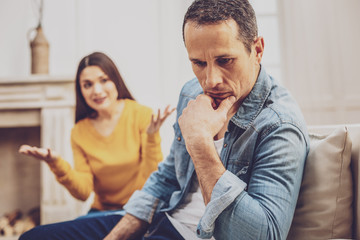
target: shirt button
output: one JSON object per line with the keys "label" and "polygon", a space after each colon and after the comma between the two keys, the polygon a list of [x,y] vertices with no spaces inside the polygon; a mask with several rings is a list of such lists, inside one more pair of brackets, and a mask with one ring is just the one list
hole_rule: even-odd
{"label": "shirt button", "polygon": [[181,141],[181,137],[178,137],[177,140],[180,141]]}
{"label": "shirt button", "polygon": [[225,143],[223,146],[225,148],[226,148],[228,144]]}

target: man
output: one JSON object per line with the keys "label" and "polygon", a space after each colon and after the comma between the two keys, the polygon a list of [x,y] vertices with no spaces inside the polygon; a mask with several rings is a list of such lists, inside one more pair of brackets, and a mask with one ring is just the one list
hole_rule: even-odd
{"label": "man", "polygon": [[141,239],[146,231],[144,239],[188,239],[205,238],[226,239],[286,239],[296,204],[309,144],[305,123],[298,107],[286,89],[282,88],[260,65],[264,49],[264,41],[262,37],[258,37],[255,13],[247,0],[196,0],[189,8],[185,16],[183,26],[183,35],[185,44],[193,70],[197,78],[185,84],[181,92],[177,109],[177,120],[174,126],[175,136],[169,156],[160,164],[158,170],[151,175],[141,191],[135,192],[124,208],[127,212],[124,217],[115,216],[87,219],[80,225],[75,225],[70,236],[96,239],[109,233],[104,239]]}
{"label": "man", "polygon": [[[309,148],[305,124],[299,108],[286,90],[278,85],[274,79],[268,75],[260,64],[264,49],[264,41],[262,37],[258,37],[255,14],[247,0],[198,0],[191,5],[185,16],[183,27],[184,42],[197,79],[188,82],[182,90],[177,108],[177,121],[174,126],[175,132],[175,139],[168,157],[151,176],[141,191],[135,192],[125,208],[127,213],[106,239],[125,239],[133,233],[139,233],[147,227],[156,212],[167,212],[166,216],[183,237],[190,224],[186,222],[185,214],[179,216],[179,211],[186,211],[190,219],[195,214],[189,206],[195,202],[189,195],[196,196],[196,189],[192,191],[194,185],[198,184],[206,207],[199,217],[199,223],[196,230],[198,237],[209,238],[213,236],[217,239],[286,239],[296,204],[305,161]],[[221,142],[222,149],[219,154],[213,142]],[[195,205],[200,206],[199,200]]]}

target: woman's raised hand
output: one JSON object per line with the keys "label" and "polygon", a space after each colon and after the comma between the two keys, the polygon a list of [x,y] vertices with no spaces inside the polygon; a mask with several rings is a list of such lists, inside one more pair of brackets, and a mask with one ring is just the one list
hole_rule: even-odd
{"label": "woman's raised hand", "polygon": [[26,145],[22,145],[19,149],[19,153],[29,156],[31,156],[38,159],[43,160],[47,162],[51,162],[56,160],[59,156],[56,152],[53,151],[48,148],[47,149],[43,148],[40,148],[32,146]]}
{"label": "woman's raised hand", "polygon": [[167,107],[165,109],[163,114],[162,115],[159,108],[157,116],[154,116],[154,114],[152,114],[151,121],[150,125],[148,126],[147,131],[148,134],[152,134],[158,131],[163,123],[169,115],[174,112],[175,108],[170,109],[170,105],[167,105]]}

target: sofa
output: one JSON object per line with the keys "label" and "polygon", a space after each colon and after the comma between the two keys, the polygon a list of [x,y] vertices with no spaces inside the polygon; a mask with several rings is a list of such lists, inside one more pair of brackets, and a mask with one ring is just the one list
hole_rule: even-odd
{"label": "sofa", "polygon": [[360,124],[350,124],[348,125],[312,126],[308,127],[310,139],[310,151],[307,159],[298,200],[292,224],[288,236],[287,240],[346,239],[360,239],[360,202],[359,179]]}

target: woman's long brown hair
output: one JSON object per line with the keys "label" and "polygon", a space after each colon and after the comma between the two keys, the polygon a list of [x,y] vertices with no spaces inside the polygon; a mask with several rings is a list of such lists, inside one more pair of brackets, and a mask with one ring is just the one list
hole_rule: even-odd
{"label": "woman's long brown hair", "polygon": [[87,117],[92,118],[97,118],[97,112],[88,105],[85,100],[81,92],[79,77],[83,69],[89,66],[96,66],[100,67],[103,72],[108,76],[110,80],[114,82],[118,93],[118,99],[134,99],[127,87],[116,66],[112,60],[108,56],[103,53],[99,52],[96,52],[84,57],[80,62],[77,70],[75,87],[76,89],[76,100],[75,119],[75,123]]}

